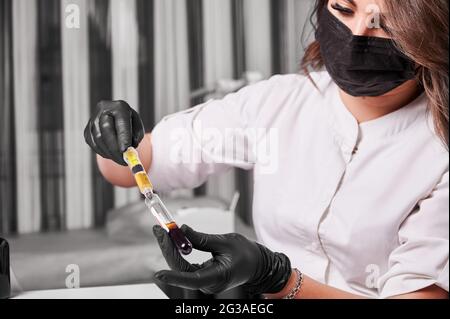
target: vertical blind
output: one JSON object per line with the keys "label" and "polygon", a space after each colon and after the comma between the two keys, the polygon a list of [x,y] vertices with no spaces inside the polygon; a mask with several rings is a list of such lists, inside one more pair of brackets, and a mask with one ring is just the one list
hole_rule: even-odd
{"label": "vertical blind", "polygon": [[[166,115],[202,103],[207,97],[202,93],[215,88],[220,80],[241,79],[247,71],[259,72],[265,79],[275,73],[296,72],[303,47],[300,40],[313,0],[44,0],[0,0],[0,233],[4,234],[102,227],[108,210],[128,204],[140,198],[137,191],[119,189],[112,186],[103,179],[97,167],[95,157],[83,141],[83,127],[100,100],[124,99],[141,114],[147,133]],[[250,172],[239,171],[212,178],[208,183],[194,192],[189,191],[184,194],[207,195],[230,199],[236,188],[243,194],[240,209],[243,218],[250,222],[252,182]],[[80,28],[72,28],[66,24],[69,6],[78,8]]]}
{"label": "vertical blind", "polygon": [[15,143],[14,106],[13,83],[12,58],[13,46],[11,30],[12,30],[11,11],[12,13],[12,0],[0,2],[0,28],[5,34],[0,40],[0,126],[0,209],[0,232],[14,231],[17,227],[16,204],[17,200],[14,191],[16,187],[15,164],[15,151],[14,147]]}
{"label": "vertical blind", "polygon": [[[37,29],[37,66],[38,70],[37,83],[37,119],[39,158],[39,182],[41,194],[41,227],[43,231],[61,229],[65,227],[65,213],[66,205],[64,151],[65,153],[64,136],[62,69],[61,18],[60,12],[62,3],[58,0],[38,0]],[[27,194],[19,194],[23,196]]]}
{"label": "vertical blind", "polygon": [[60,16],[64,23],[65,7],[76,4],[80,10],[80,24],[86,26],[85,28],[75,29],[65,27],[61,28],[62,32],[62,68],[63,102],[64,107],[63,112],[64,141],[65,149],[64,157],[65,177],[65,213],[66,217],[65,226],[69,229],[88,228],[93,226],[95,220],[93,212],[92,189],[92,183],[85,183],[92,177],[91,152],[85,146],[83,142],[83,132],[86,118],[90,117],[90,109],[89,62],[88,19],[88,0],[61,0]]}
{"label": "vertical blind", "polygon": [[[109,0],[87,0],[88,8],[88,24],[89,70],[89,78],[88,82],[90,87],[89,98],[90,114],[95,111],[96,105],[99,101],[112,99],[112,69],[111,67],[112,61],[109,10],[110,5]],[[113,188],[102,176],[96,164],[95,154],[91,153],[91,161],[92,199],[94,226],[101,227],[104,223],[106,219],[106,212],[110,209],[114,207],[114,192]]]}
{"label": "vertical blind", "polygon": [[[10,187],[10,191],[14,193],[17,200],[16,209],[8,212],[17,216],[17,231],[22,234],[41,230],[41,199],[40,176],[39,146],[38,111],[38,89],[37,42],[38,38],[37,21],[37,0],[14,0],[11,16],[13,21],[13,29],[11,33],[14,40],[13,53],[14,94],[15,106],[14,121],[16,129],[14,133],[16,154],[16,187]],[[8,33],[2,32],[0,37],[7,37]],[[2,187],[0,191],[7,190]]]}

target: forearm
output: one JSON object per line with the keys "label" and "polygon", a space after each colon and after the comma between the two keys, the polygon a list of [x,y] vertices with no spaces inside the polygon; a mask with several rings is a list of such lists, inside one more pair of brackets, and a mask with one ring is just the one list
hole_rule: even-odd
{"label": "forearm", "polygon": [[368,299],[362,296],[350,293],[333,287],[326,285],[314,280],[308,276],[304,276],[303,286],[301,292],[297,294],[296,299]]}
{"label": "forearm", "polygon": [[[97,163],[100,171],[104,178],[112,184],[116,186],[123,187],[131,187],[135,186],[134,178],[128,167],[117,164],[113,161],[102,157],[97,154]],[[140,158],[147,172],[150,169],[152,160],[152,154],[151,135],[147,133],[137,149],[139,153]]]}
{"label": "forearm", "polygon": [[[326,285],[314,280],[304,274],[303,283],[300,291],[294,299],[366,299],[365,297],[349,293],[330,286]],[[280,299],[288,295],[294,288],[297,280],[297,275],[293,270],[291,277],[288,282],[284,289],[279,293],[270,295],[266,295],[267,298],[272,299]]]}
{"label": "forearm", "polygon": [[[303,283],[300,291],[297,295],[295,299],[369,299],[366,297],[346,292],[342,290],[326,285],[314,280],[308,276],[304,276]],[[448,299],[448,293],[435,285],[417,291],[402,295],[392,297],[391,299]],[[291,277],[283,290],[276,294],[270,295],[266,295],[267,298],[272,299],[280,299],[288,295],[295,287],[297,279],[296,273],[293,270]]]}

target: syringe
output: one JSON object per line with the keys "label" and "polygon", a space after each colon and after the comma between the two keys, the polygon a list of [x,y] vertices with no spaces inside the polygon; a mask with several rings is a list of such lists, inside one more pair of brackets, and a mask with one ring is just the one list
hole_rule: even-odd
{"label": "syringe", "polygon": [[153,192],[153,186],[139,158],[138,153],[135,148],[130,147],[124,154],[124,159],[133,173],[135,180],[140,191],[145,196],[145,203],[162,227],[166,230],[179,251],[184,255],[189,255],[192,251],[192,245],[180,229],[172,216],[158,195]]}

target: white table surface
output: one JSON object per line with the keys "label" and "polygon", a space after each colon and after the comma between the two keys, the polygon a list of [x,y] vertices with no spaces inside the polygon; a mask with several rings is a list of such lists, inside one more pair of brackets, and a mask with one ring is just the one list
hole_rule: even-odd
{"label": "white table surface", "polygon": [[68,289],[33,291],[19,293],[11,299],[169,299],[155,284],[141,284],[139,285],[128,285],[120,286],[98,287],[90,288]]}

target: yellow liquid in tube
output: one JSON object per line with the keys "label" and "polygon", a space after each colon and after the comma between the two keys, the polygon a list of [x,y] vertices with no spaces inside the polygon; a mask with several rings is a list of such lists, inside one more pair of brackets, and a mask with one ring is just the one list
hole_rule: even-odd
{"label": "yellow liquid in tube", "polygon": [[129,148],[124,154],[124,159],[126,163],[127,163],[133,174],[137,185],[141,193],[145,196],[150,193],[153,193],[153,186],[139,158],[138,152],[133,148]]}

